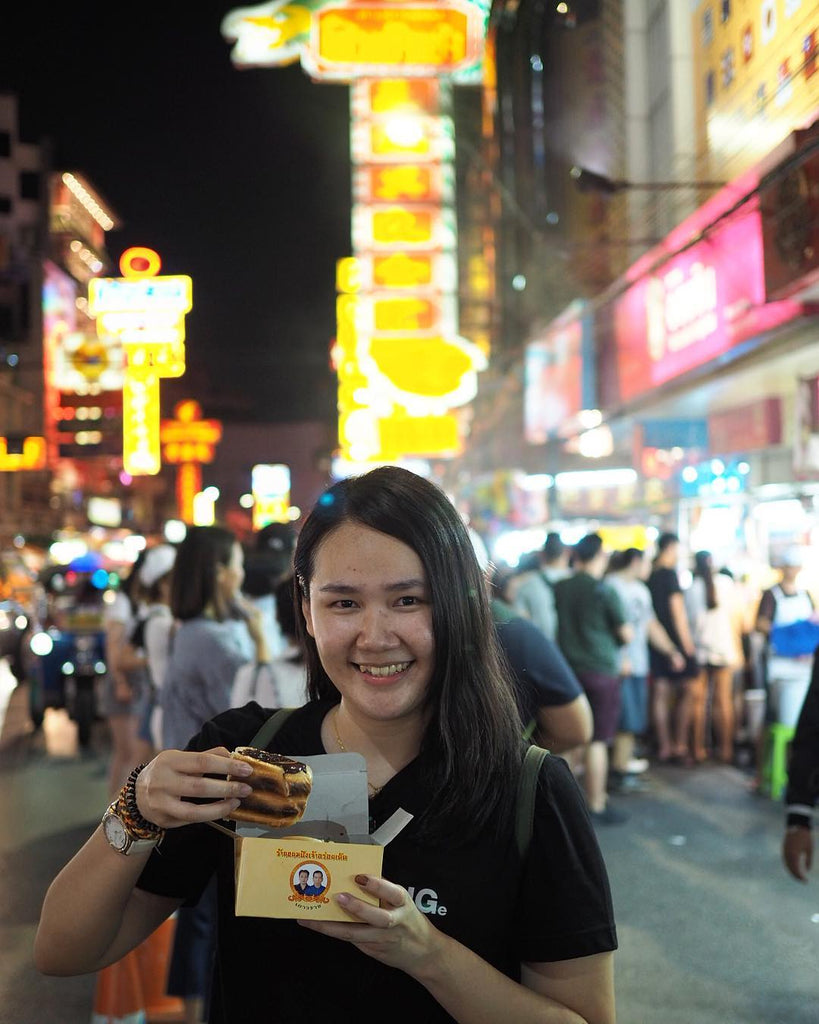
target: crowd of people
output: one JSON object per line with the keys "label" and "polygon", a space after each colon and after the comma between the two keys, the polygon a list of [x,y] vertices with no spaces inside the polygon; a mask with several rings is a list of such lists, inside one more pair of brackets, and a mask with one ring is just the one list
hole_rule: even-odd
{"label": "crowd of people", "polygon": [[572,547],[563,543],[557,533],[550,533],[541,551],[517,570],[495,570],[494,589],[510,610],[527,621],[562,654],[590,705],[593,725],[589,740],[566,754],[583,783],[591,816],[599,825],[626,822],[628,813],[608,800],[609,794],[642,791],[651,762],[692,767],[711,760],[727,764],[741,763],[751,769],[753,785],[758,785],[764,723],[781,720],[793,726],[807,688],[812,656],[819,637],[811,594],[798,583],[802,560],[799,549],[789,549],[779,561],[780,582],[750,599],[725,567],[718,568],[710,551],[695,551],[690,568],[690,585],[682,589],[680,540],[673,532],[659,535],[653,553],[636,548],[607,552],[599,534],[588,534]]}

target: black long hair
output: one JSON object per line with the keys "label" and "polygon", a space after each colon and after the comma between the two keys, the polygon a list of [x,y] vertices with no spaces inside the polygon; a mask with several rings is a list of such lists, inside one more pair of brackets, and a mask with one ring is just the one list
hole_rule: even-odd
{"label": "black long hair", "polygon": [[[294,562],[297,597],[309,601],[317,551],[324,539],[343,524],[353,522],[395,538],[412,548],[423,563],[430,594],[435,653],[435,665],[426,697],[428,718],[420,753],[424,775],[434,794],[422,823],[426,835],[439,839],[467,841],[490,822],[500,829],[509,823],[521,760],[520,724],[511,683],[501,666],[486,585],[463,520],[445,494],[436,485],[402,468],[387,466],[338,483],[321,496],[300,532]],[[309,699],[338,699],[338,692],[321,663],[315,641],[308,635],[300,599],[296,601],[299,631],[305,646]]]}
{"label": "black long hair", "polygon": [[217,566],[229,564],[236,538],[230,530],[217,526],[193,526],[188,528],[185,538],[179,546],[173,572],[171,591],[171,609],[175,618],[184,621],[201,616],[216,597],[216,584]]}
{"label": "black long hair", "polygon": [[702,550],[695,553],[693,575],[702,579],[705,587],[706,607],[710,610],[715,609],[718,604],[714,579],[714,572],[711,552]]}

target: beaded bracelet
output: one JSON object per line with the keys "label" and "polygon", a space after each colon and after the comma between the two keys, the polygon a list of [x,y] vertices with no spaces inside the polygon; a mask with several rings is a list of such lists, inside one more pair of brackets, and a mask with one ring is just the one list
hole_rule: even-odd
{"label": "beaded bracelet", "polygon": [[134,768],[130,773],[126,782],[121,790],[116,803],[116,812],[129,832],[134,836],[140,839],[152,839],[163,834],[165,830],[144,818],[138,809],[135,790],[136,780],[147,764],[141,764]]}

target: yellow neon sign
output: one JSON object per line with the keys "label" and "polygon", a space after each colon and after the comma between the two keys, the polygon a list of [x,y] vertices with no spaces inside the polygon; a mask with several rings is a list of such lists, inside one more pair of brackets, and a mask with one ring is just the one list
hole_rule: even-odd
{"label": "yellow neon sign", "polygon": [[154,475],[160,471],[160,415],[159,382],[157,377],[138,378],[126,373],[123,389],[123,469],[131,475]]}
{"label": "yellow neon sign", "polygon": [[434,211],[417,211],[400,207],[393,207],[374,212],[372,218],[372,229],[373,241],[378,244],[430,244],[434,236]]}
{"label": "yellow neon sign", "polygon": [[362,3],[354,7],[329,9],[318,14],[318,59],[325,64],[396,66],[418,65],[429,69],[453,70],[469,57],[469,31],[468,18],[464,12],[435,5],[395,5]]}
{"label": "yellow neon sign", "polygon": [[11,471],[44,469],[46,465],[46,442],[44,437],[36,436],[29,436],[24,438],[21,453],[9,453],[7,437],[0,436],[0,471]]}
{"label": "yellow neon sign", "polygon": [[398,253],[387,256],[375,256],[373,260],[373,280],[376,285],[387,287],[409,287],[429,285],[433,282],[433,257],[424,254],[412,255]]}

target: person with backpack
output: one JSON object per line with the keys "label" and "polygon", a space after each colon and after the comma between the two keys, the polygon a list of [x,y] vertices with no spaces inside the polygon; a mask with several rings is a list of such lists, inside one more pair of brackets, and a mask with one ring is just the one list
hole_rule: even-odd
{"label": "person with backpack", "polygon": [[550,532],[539,555],[539,564],[534,568],[521,574],[515,583],[513,605],[516,612],[523,617],[531,620],[544,634],[551,641],[556,641],[558,626],[554,592],[555,583],[569,575],[569,548],[562,542],[558,533]]}
{"label": "person with backpack", "polygon": [[[142,939],[182,902],[194,899],[215,873],[220,888],[217,955],[210,1024],[256,1020],[376,1022],[390,1014],[431,1024],[451,1020],[615,1024],[613,954],[617,941],[605,865],[581,793],[565,761],[524,744],[510,679],[501,667],[483,579],[462,519],[441,488],[406,470],[387,465],[336,484],[321,497],[300,531],[294,562],[300,627],[306,645],[310,700],[269,731],[272,712],[253,703],[208,721],[184,751],[165,750],[136,774],[124,799],[134,815],[122,825],[127,837],[160,849],[115,850],[101,827],[53,882],[46,897],[35,942],[35,963],[44,973],[73,974],[97,969]],[[365,759],[373,831],[402,807],[414,818],[383,850],[383,877],[359,875],[354,891],[332,895],[353,919],[346,923],[236,917],[234,910],[234,844],[204,823],[225,817],[249,793],[229,750],[255,742],[286,756],[355,752]],[[529,750],[540,760],[524,844],[518,844],[518,786],[532,760]],[[321,963],[322,985],[294,985],[292,964]],[[359,891],[380,901],[377,907],[358,899]]]}

